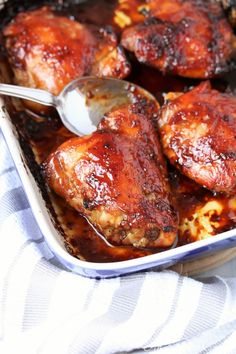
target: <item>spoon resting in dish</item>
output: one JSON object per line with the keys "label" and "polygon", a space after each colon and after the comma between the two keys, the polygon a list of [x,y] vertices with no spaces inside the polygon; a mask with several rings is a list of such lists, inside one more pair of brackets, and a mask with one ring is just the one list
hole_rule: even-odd
{"label": "spoon resting in dish", "polygon": [[86,135],[95,131],[97,126],[105,113],[109,112],[122,106],[135,103],[137,97],[146,99],[153,102],[154,105],[158,105],[155,99],[150,93],[138,86],[123,80],[107,78],[88,77],[84,77],[75,80],[67,85],[57,97],[44,90],[5,84],[0,84],[0,94],[26,99],[48,106],[52,106],[56,108],[63,123],[68,130],[80,136]]}

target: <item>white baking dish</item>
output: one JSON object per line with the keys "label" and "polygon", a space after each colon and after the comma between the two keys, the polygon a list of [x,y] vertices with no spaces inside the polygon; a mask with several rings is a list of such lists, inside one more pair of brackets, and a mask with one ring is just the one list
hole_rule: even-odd
{"label": "white baking dish", "polygon": [[[200,258],[210,253],[233,246],[236,241],[236,229],[234,229],[200,241],[139,258],[117,262],[99,263],[84,261],[70,255],[66,249],[63,238],[55,224],[55,220],[50,209],[43,197],[42,192],[30,170],[22,149],[19,143],[18,134],[12,123],[8,112],[7,111],[4,99],[0,99],[0,125],[20,177],[34,215],[47,243],[54,254],[64,267],[76,273],[90,277],[111,277],[115,276],[152,268],[162,269],[181,261]],[[0,5],[4,2],[0,1]]]}
{"label": "white baking dish", "polygon": [[47,207],[40,190],[28,166],[22,150],[18,141],[18,137],[15,128],[12,124],[3,99],[0,99],[0,125],[20,177],[35,218],[42,232],[47,243],[51,250],[64,267],[72,271],[79,274],[90,277],[111,277],[115,276],[152,268],[160,269],[165,268],[180,261],[204,256],[208,253],[233,246],[236,241],[236,230],[231,230],[209,238],[162,252],[135,259],[125,261],[104,263],[96,263],[80,260],[70,255],[65,248],[62,236],[56,228],[50,211]]}

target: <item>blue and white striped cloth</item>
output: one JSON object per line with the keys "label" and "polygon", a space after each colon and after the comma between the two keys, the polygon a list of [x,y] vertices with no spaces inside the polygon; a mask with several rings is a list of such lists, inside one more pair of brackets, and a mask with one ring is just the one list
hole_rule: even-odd
{"label": "blue and white striped cloth", "polygon": [[200,281],[180,276],[172,271],[149,272],[118,278],[102,280],[87,279],[61,269],[53,258],[33,217],[16,171],[3,138],[0,132],[0,296],[0,353],[49,354],[55,353],[60,354],[104,354],[133,352],[137,353],[146,352],[183,354],[206,353],[236,353],[236,278],[227,278],[213,277]]}

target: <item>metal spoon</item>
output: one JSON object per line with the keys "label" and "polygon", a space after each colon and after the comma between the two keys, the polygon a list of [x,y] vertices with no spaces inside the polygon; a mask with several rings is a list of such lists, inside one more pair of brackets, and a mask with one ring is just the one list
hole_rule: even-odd
{"label": "metal spoon", "polygon": [[158,105],[155,99],[150,93],[136,85],[127,82],[122,80],[106,78],[88,77],[83,77],[72,82],[67,85],[57,97],[47,91],[6,84],[0,84],[0,94],[12,96],[29,100],[48,106],[52,106],[56,108],[62,121],[66,128],[76,134],[81,136],[89,134],[96,130],[97,125],[101,120],[104,114],[120,106],[134,103],[137,97],[142,97]]}

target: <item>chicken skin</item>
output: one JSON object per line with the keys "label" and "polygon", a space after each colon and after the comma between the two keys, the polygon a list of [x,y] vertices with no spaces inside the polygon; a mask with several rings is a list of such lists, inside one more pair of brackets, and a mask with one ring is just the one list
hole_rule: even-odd
{"label": "chicken skin", "polygon": [[172,203],[165,164],[157,136],[147,111],[143,108],[142,103],[133,105],[126,106],[113,111],[104,117],[96,132],[88,136],[74,138],[64,143],[53,153],[49,157],[44,165],[45,174],[49,185],[56,193],[65,198],[68,203],[88,219],[97,231],[107,239],[110,244],[146,248],[172,247],[177,235],[178,217]]}
{"label": "chicken skin", "polygon": [[236,193],[236,98],[232,94],[222,93],[212,89],[209,82],[204,82],[187,93],[181,95],[176,98],[177,94],[168,94],[167,96],[170,100],[162,108],[159,114],[158,121],[159,130],[164,151],[170,162],[178,167],[181,172],[198,183],[213,191],[219,192],[223,192],[229,195]]}
{"label": "chicken skin", "polygon": [[[124,29],[121,42],[124,47],[135,54],[139,61],[154,67],[165,73],[170,73],[184,77],[197,78],[212,78],[229,70],[229,62],[232,55],[234,38],[232,30],[225,17],[223,11],[218,3],[208,0],[150,0],[149,2],[141,1],[132,1],[132,3],[137,3],[135,10],[125,2],[121,4],[131,19],[130,22],[134,24]],[[142,13],[144,20],[139,23],[135,23],[141,21]],[[139,12],[139,16],[135,15],[135,12]]]}
{"label": "chicken skin", "polygon": [[130,66],[122,50],[118,45],[116,35],[109,29],[101,29],[91,26],[90,27],[63,16],[56,14],[48,7],[43,7],[33,11],[19,13],[16,17],[10,24],[6,26],[3,33],[7,41],[5,41],[8,54],[8,58],[15,75],[15,80],[17,84],[30,87],[44,89],[56,95],[71,81],[84,75],[110,76],[111,77],[122,78],[128,75],[130,70]]}

